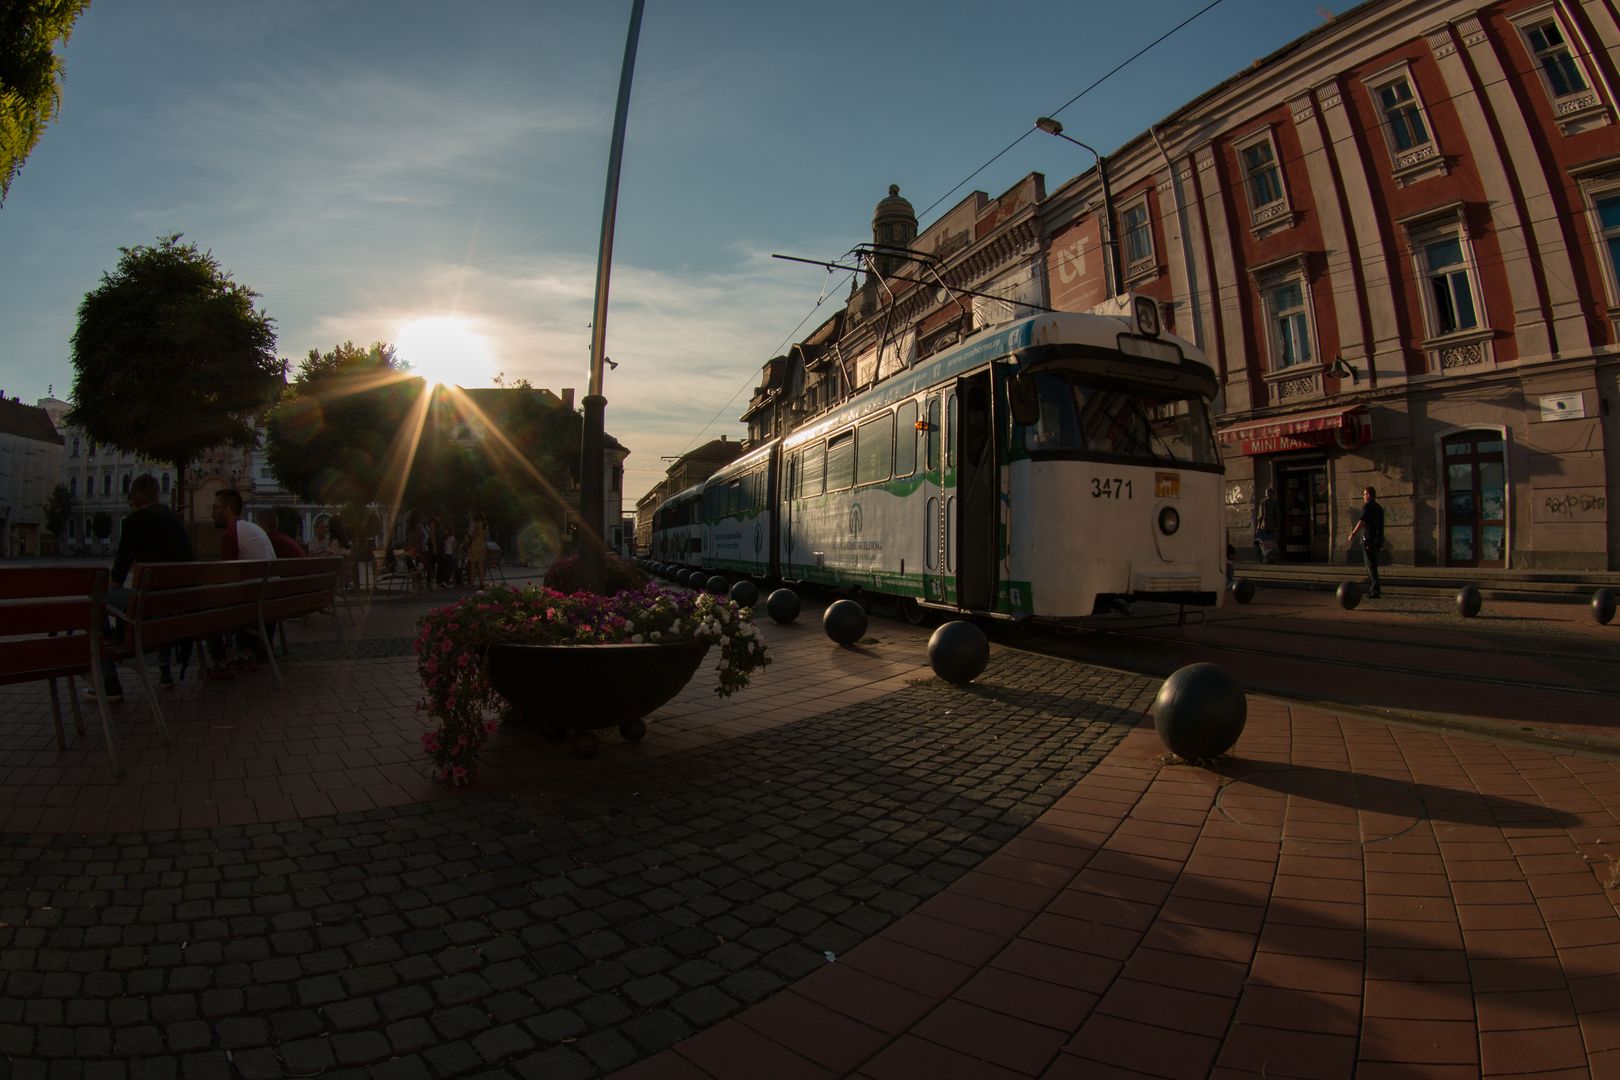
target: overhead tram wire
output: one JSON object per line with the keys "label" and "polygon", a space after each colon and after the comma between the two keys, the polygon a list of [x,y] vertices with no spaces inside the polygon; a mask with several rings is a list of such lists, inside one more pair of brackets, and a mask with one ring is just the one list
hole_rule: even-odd
{"label": "overhead tram wire", "polygon": [[[1044,115],[1055,117],[1132,63],[1203,15],[1221,4],[1225,0],[1211,0],[1205,6],[1159,36],[1089,84],[1057,109]],[[1029,128],[1004,148],[985,162],[924,210],[918,216],[923,217],[930,213],[986,169],[1018,145],[1037,129]]]}
{"label": "overhead tram wire", "polygon": [[[1163,33],[1086,86],[1056,110],[1045,115],[1056,116],[1129,65],[1202,16],[1221,4],[1225,0],[1211,0],[1206,5]],[[963,187],[1013,149],[1036,129],[1030,128],[970,173],[921,212],[918,217],[925,217]],[[751,386],[745,382],[699,431],[682,453],[691,448],[723,413],[730,408],[740,394]],[[830,294],[820,300],[776,349],[772,355],[780,354],[804,325],[826,301]]]}

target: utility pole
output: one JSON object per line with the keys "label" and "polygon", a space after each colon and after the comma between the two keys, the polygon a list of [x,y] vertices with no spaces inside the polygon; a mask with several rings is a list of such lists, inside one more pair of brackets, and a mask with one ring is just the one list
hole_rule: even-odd
{"label": "utility pole", "polygon": [[583,425],[581,455],[581,523],[579,536],[582,584],[592,592],[601,593],[605,590],[604,491],[605,398],[603,390],[606,326],[613,241],[619,181],[632,80],[644,4],[644,0],[634,0],[623,60],[604,198],[592,332],[589,386],[583,401]]}

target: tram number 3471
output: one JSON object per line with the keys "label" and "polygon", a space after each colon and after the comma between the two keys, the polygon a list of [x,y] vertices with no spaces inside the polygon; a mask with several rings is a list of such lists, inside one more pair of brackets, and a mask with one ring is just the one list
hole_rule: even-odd
{"label": "tram number 3471", "polygon": [[1092,481],[1091,494],[1093,498],[1124,499],[1129,499],[1133,497],[1131,479],[1113,478],[1100,478],[1094,477]]}

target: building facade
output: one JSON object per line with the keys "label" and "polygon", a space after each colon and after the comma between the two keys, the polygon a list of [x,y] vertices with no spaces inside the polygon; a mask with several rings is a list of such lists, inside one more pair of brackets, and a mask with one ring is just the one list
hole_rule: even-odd
{"label": "building facade", "polygon": [[[1189,104],[1109,157],[1124,286],[1159,298],[1169,326],[1207,350],[1221,374],[1220,440],[1227,467],[1228,531],[1240,548],[1250,540],[1257,493],[1274,486],[1283,508],[1283,557],[1304,562],[1352,558],[1346,539],[1366,485],[1380,492],[1393,561],[1419,565],[1600,569],[1620,566],[1620,522],[1607,508],[1620,483],[1620,347],[1620,129],[1615,123],[1619,26],[1610,4],[1580,0],[1514,0],[1504,3],[1374,0],[1336,18]],[[1088,173],[1058,192],[1047,220],[1049,279],[1054,306],[1073,307],[1088,278],[1064,262],[1069,234],[1090,231],[1096,178]]]}
{"label": "building facade", "polygon": [[63,441],[47,410],[0,394],[0,557],[40,555],[45,545],[54,541],[46,528],[46,504],[61,472]]}
{"label": "building facade", "polygon": [[896,188],[877,205],[866,267],[845,308],[765,369],[743,418],[754,441],[779,434],[859,388],[978,330],[1036,309],[1093,310],[1112,302],[1111,257],[1121,290],[1158,299],[1165,327],[1204,349],[1223,386],[1215,405],[1225,469],[1228,537],[1247,554],[1260,492],[1275,487],[1283,510],[1283,557],[1316,562],[1359,560],[1346,541],[1368,485],[1380,493],[1392,561],[1414,565],[1620,569],[1620,516],[1608,512],[1620,484],[1620,85],[1620,20],[1604,0],[1372,0],[1330,21],[1206,93],[1107,156],[1108,190],[1097,165],[1050,192],[1034,173],[995,199],[976,191],[921,232]]}

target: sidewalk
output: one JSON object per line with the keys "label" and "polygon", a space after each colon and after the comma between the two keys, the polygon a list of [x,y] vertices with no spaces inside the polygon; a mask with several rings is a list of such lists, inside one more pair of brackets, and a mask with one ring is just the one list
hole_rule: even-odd
{"label": "sidewalk", "polygon": [[312,621],[277,692],[266,670],[223,685],[175,690],[173,748],[159,743],[137,693],[119,709],[132,774],[115,782],[93,732],[55,751],[42,687],[0,689],[0,814],[0,1052],[16,1077],[80,1068],[86,1075],[218,1077],[336,1076],[931,1077],[1620,1075],[1620,761],[1496,743],[1251,695],[1248,730],[1219,772],[1166,762],[1146,717],[1158,680],[1000,647],[972,688],[948,687],[926,668],[926,630],[875,622],[870,644],[843,650],[825,639],[812,605],[794,626],[761,625],[777,659],[747,692],[721,702],[702,676],[653,720],[642,744],[609,740],[591,761],[509,727],[491,750],[501,762],[477,791],[451,793],[425,780],[407,634],[421,603],[394,600],[371,608],[366,659],[334,659],[329,628]]}

